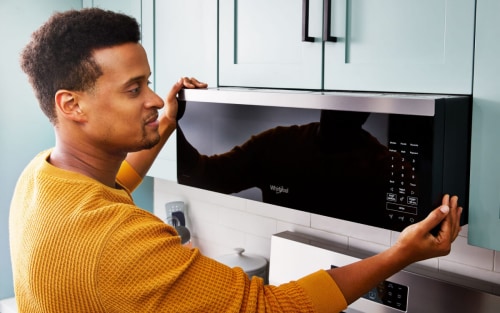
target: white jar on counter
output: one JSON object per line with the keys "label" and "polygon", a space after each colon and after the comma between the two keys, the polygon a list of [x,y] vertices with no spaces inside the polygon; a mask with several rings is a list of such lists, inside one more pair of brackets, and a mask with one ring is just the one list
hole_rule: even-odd
{"label": "white jar on counter", "polygon": [[256,276],[263,278],[266,285],[268,282],[268,261],[264,258],[260,256],[248,254],[244,254],[245,250],[242,248],[236,248],[235,253],[231,254],[224,255],[214,258],[218,261],[230,267],[240,267],[247,274],[249,278]]}

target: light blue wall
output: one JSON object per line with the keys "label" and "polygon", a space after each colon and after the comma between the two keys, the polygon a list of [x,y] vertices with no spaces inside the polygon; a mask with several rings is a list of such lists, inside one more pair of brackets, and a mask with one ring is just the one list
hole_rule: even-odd
{"label": "light blue wall", "polygon": [[[14,296],[13,289],[8,237],[8,220],[10,201],[17,178],[25,166],[35,154],[42,150],[54,146],[54,137],[52,127],[40,110],[26,77],[20,69],[18,60],[20,52],[29,39],[31,33],[37,28],[55,11],[60,11],[72,8],[82,8],[82,0],[18,0],[14,1],[0,0],[0,38],[2,38],[2,46],[0,50],[0,177],[0,299]],[[134,194],[138,205],[150,211],[153,211],[153,179],[147,178]]]}
{"label": "light blue wall", "polygon": [[29,39],[31,32],[44,22],[55,9],[80,8],[82,3],[78,0],[54,0],[48,1],[26,0],[16,1],[0,1],[0,37],[3,41],[0,56],[1,71],[0,78],[0,146],[1,150],[0,159],[0,271],[0,298],[13,297],[12,280],[8,236],[8,216],[10,200],[17,178],[24,167],[36,153],[53,145],[54,139],[52,128],[39,109],[36,100],[24,74],[20,69],[18,60],[20,51]]}

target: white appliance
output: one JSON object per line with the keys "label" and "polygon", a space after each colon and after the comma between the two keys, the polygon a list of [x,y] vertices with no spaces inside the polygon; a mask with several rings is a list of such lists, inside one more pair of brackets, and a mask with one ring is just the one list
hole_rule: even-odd
{"label": "white appliance", "polygon": [[[404,312],[415,313],[496,313],[500,312],[500,296],[495,295],[442,281],[406,271],[400,271],[375,287],[363,297],[351,304],[344,312],[349,313],[400,313]],[[277,285],[294,280],[323,268],[327,269],[333,266],[342,266],[356,261],[363,257],[352,252],[339,249],[332,245],[302,234],[290,232],[283,232],[272,236],[269,276],[269,284]]]}
{"label": "white appliance", "polygon": [[7,298],[0,300],[0,313],[17,313],[18,311],[17,304],[15,299],[14,297],[12,298]]}

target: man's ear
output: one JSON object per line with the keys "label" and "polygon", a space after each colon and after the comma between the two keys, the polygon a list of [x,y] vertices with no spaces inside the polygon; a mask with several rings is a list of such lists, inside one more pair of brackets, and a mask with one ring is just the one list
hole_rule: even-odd
{"label": "man's ear", "polygon": [[72,91],[65,90],[61,89],[56,92],[55,97],[56,110],[61,117],[78,122],[82,122],[86,121],[86,117],[80,108],[78,100],[79,100],[78,94]]}

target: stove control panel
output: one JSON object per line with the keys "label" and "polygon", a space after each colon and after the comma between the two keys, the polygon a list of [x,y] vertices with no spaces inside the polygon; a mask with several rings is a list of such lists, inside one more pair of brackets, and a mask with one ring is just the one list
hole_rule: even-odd
{"label": "stove control panel", "polygon": [[407,310],[408,291],[408,287],[404,285],[395,283],[390,281],[383,281],[363,296],[363,298],[379,303],[386,305],[398,310],[405,311]]}
{"label": "stove control panel", "polygon": [[[363,294],[362,298],[399,310],[403,312],[407,312],[408,293],[409,289],[408,286],[390,281],[386,280],[381,282],[364,295]],[[337,266],[331,264],[331,268],[336,268]]]}

